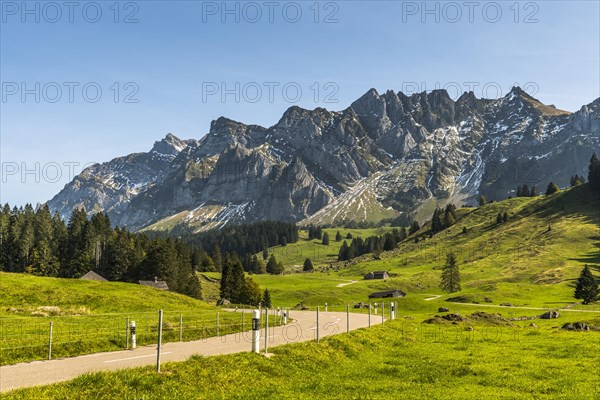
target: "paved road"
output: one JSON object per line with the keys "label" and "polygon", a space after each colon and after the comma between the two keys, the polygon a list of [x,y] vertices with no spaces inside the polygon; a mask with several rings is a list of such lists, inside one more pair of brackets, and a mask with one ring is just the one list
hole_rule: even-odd
{"label": "paved road", "polygon": [[[132,350],[91,354],[72,358],[24,363],[0,367],[0,393],[14,389],[48,384],[72,379],[82,374],[99,371],[115,370],[155,364],[157,353],[156,345],[142,347]],[[189,342],[164,343],[161,350],[161,362],[183,361],[194,355],[208,356],[251,351],[251,332],[245,332]],[[294,321],[285,326],[272,328],[269,333],[269,348],[293,342],[309,341],[316,339],[316,311],[292,311],[290,314]],[[345,332],[347,327],[346,312],[321,312],[319,320],[320,337]],[[367,327],[369,323],[367,314],[350,313],[350,330]],[[371,316],[372,325],[381,323],[381,316]],[[261,353],[264,348],[264,328],[261,332]]]}

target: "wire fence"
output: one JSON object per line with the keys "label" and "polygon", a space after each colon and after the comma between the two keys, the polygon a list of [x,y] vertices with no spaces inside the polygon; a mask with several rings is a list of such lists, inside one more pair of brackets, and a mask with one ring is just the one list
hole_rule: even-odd
{"label": "wire fence", "polygon": [[[18,362],[67,357],[98,352],[128,349],[132,347],[131,324],[135,323],[136,346],[144,346],[156,344],[158,335],[158,320],[156,312],[78,316],[63,316],[41,317],[36,321],[31,321],[32,318],[12,317],[0,317],[0,365],[13,364]],[[251,327],[251,314],[245,310],[234,312],[223,311],[215,312],[185,311],[164,311],[162,326],[162,342],[188,341],[205,339],[216,336],[248,331]],[[268,323],[272,326],[280,325],[282,321],[281,311],[270,310],[273,316]]]}

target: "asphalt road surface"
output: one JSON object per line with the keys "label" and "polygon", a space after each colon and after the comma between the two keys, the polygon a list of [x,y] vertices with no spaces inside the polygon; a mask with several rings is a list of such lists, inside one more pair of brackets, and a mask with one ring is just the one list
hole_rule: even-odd
{"label": "asphalt road surface", "polygon": [[[156,364],[157,354],[157,345],[152,345],[130,350],[100,353],[55,360],[37,361],[0,367],[0,393],[19,388],[43,385],[69,380],[86,373],[130,368]],[[232,334],[195,341],[163,343],[161,350],[161,362],[183,361],[194,355],[210,356],[251,351],[251,331],[242,333]],[[317,334],[316,311],[291,311],[290,316],[294,321],[284,326],[269,328],[268,348],[295,342],[315,340]],[[322,312],[319,317],[319,338],[346,332],[347,328],[346,312]],[[349,329],[353,330],[369,326],[369,315],[350,313]],[[371,315],[371,324],[382,324],[381,315]],[[261,329],[260,352],[264,352],[265,332]]]}

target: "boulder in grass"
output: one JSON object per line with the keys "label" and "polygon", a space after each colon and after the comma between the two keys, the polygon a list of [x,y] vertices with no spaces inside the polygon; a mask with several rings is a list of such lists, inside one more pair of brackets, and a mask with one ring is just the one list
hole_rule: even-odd
{"label": "boulder in grass", "polygon": [[448,314],[441,317],[449,321],[457,322],[461,322],[465,320],[465,318],[458,314],[450,313],[452,314]]}
{"label": "boulder in grass", "polygon": [[590,329],[588,325],[586,323],[582,322],[578,322],[574,323],[567,323],[562,326],[563,331],[564,330],[575,331],[589,331]]}
{"label": "boulder in grass", "polygon": [[554,319],[559,317],[561,315],[555,310],[551,310],[541,315],[540,316],[541,319]]}
{"label": "boulder in grass", "polygon": [[449,312],[450,310],[448,308],[444,307],[439,307],[438,310],[438,312]]}

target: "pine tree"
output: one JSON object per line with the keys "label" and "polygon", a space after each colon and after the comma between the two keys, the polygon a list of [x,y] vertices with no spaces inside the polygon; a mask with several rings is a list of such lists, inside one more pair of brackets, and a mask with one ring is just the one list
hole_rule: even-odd
{"label": "pine tree", "polygon": [[303,269],[303,271],[308,272],[306,271],[311,271],[315,268],[314,267],[310,259],[311,258],[306,258],[304,262]]}
{"label": "pine tree", "polygon": [[440,284],[441,289],[451,293],[457,292],[461,290],[459,268],[456,257],[455,253],[449,253],[447,256],[447,260],[442,272]]}
{"label": "pine tree", "polygon": [[586,265],[581,272],[580,276],[577,281],[574,298],[583,300],[583,304],[588,304],[595,301],[600,294],[600,290],[594,276],[588,266]]}
{"label": "pine tree", "polygon": [[217,272],[221,272],[222,270],[222,260],[221,249],[219,245],[214,245],[213,250],[211,257]]}
{"label": "pine tree", "polygon": [[281,274],[283,271],[283,265],[280,263],[278,263],[274,255],[275,254],[271,254],[267,263],[266,268],[267,273],[272,274]]}
{"label": "pine tree", "polygon": [[456,223],[456,216],[454,211],[448,210],[448,207],[444,213],[444,219],[443,224],[444,222],[444,227],[448,228],[452,226]]}
{"label": "pine tree", "polygon": [[487,202],[487,200],[485,196],[484,195],[480,195],[478,200],[479,206],[484,206]]}
{"label": "pine tree", "polygon": [[440,216],[440,209],[436,208],[434,211],[431,222],[431,230],[433,234],[440,232],[443,228],[443,227]]}
{"label": "pine tree", "polygon": [[529,197],[535,197],[539,196],[539,191],[535,185],[530,189]]}
{"label": "pine tree", "polygon": [[505,211],[503,214],[503,218],[502,216],[503,222],[507,222],[508,220],[508,213]]}
{"label": "pine tree", "polygon": [[496,220],[498,224],[502,223],[503,221],[503,216],[501,212],[500,211],[497,215],[497,219]]}
{"label": "pine tree", "polygon": [[348,260],[348,249],[349,249],[348,245],[346,241],[343,241],[343,242],[338,255],[338,260],[340,261],[344,261]]}
{"label": "pine tree", "polygon": [[409,232],[409,235],[411,235],[419,231],[420,230],[420,226],[418,222],[415,220],[414,220],[411,225]]}
{"label": "pine tree", "polygon": [[264,293],[263,294],[263,299],[262,303],[263,307],[268,308],[272,308],[273,306],[273,304],[271,304],[271,294],[269,291],[269,289],[265,289]]}
{"label": "pine tree", "polygon": [[402,226],[400,230],[400,241],[401,241],[405,240],[408,236],[406,227]]}
{"label": "pine tree", "polygon": [[329,237],[328,233],[324,233],[322,237],[322,244],[325,245],[329,245]]}
{"label": "pine tree", "polygon": [[545,194],[547,195],[551,195],[561,190],[560,189],[555,183],[551,182],[550,182],[548,186]]}
{"label": "pine tree", "polygon": [[591,190],[600,191],[600,161],[596,155],[594,152],[591,158],[588,169],[588,178],[589,186]]}
{"label": "pine tree", "polygon": [[523,195],[522,186],[519,185],[516,190],[516,197],[522,197]]}
{"label": "pine tree", "polygon": [[530,197],[530,191],[527,185],[525,183],[522,188],[522,197]]}
{"label": "pine tree", "polygon": [[343,239],[341,234],[340,231],[337,231],[336,236],[336,241],[339,242]]}
{"label": "pine tree", "polygon": [[266,246],[263,247],[262,256],[263,260],[267,261],[266,260],[268,259],[269,255],[268,247]]}

